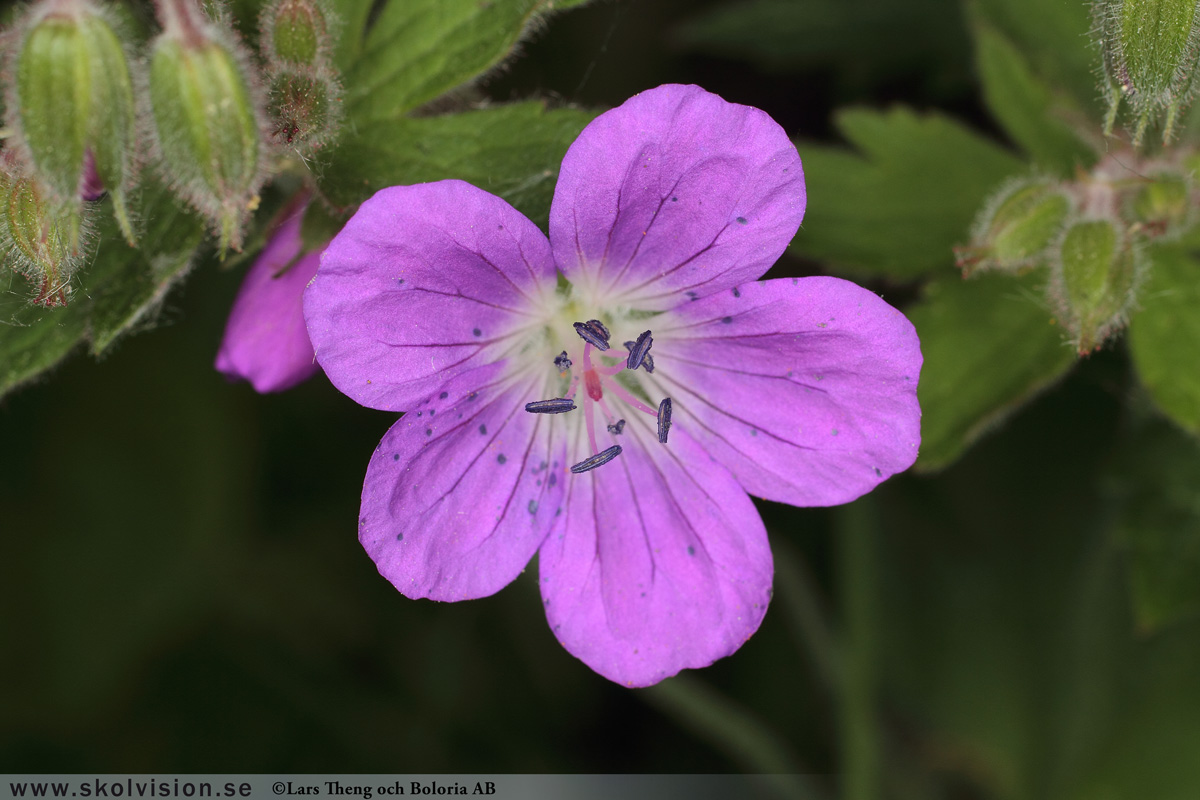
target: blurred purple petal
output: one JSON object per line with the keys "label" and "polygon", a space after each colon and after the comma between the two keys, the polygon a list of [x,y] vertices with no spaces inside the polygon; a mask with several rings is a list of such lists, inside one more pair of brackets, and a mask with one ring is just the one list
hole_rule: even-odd
{"label": "blurred purple petal", "polygon": [[305,313],[318,361],[336,387],[364,406],[399,412],[412,407],[453,375],[498,359],[504,336],[527,321],[530,307],[555,290],[556,273],[548,242],[540,230],[506,202],[459,180],[383,189],[366,202],[325,250],[320,271],[306,295]]}
{"label": "blurred purple petal", "polygon": [[730,469],[749,493],[769,499],[801,506],[827,506],[851,501],[914,462],[920,444],[920,412],[916,391],[923,358],[913,324],[875,294],[838,278],[813,277],[752,283],[679,306],[655,330],[655,348],[661,367],[651,380],[675,400],[675,412],[711,455]]}
{"label": "blurred purple petal", "polygon": [[563,432],[543,416],[523,412],[530,388],[507,380],[496,364],[457,375],[426,402],[420,403],[391,427],[372,457],[364,484],[359,529],[360,540],[382,574],[408,597],[452,601],[488,596],[510,583],[526,566],[552,526],[561,507],[565,453]]}
{"label": "blurred purple petal", "polygon": [[558,265],[572,283],[589,282],[619,290],[626,302],[644,309],[663,309],[672,306],[686,290],[701,296],[757,279],[773,265],[796,233],[805,210],[806,198],[801,161],[783,129],[761,110],[728,102],[695,86],[666,85],[642,93],[595,119],[580,135],[564,157],[550,216],[550,237]]}
{"label": "blurred purple petal", "polygon": [[627,451],[613,463],[571,479],[566,500],[569,510],[562,524],[549,537],[539,553],[539,577],[548,623],[565,648],[601,675],[628,686],[649,686],[686,668],[701,668],[736,651],[758,628],[770,601],[773,564],[765,530],[754,505],[727,470],[712,460],[683,429],[674,429],[669,447],[658,443],[651,420],[631,420],[624,437]]}
{"label": "blurred purple petal", "polygon": [[248,380],[259,393],[277,392],[293,387],[317,373],[317,367],[303,316],[302,297],[305,287],[319,268],[320,253],[314,252],[298,257],[302,249],[300,230],[303,213],[302,209],[285,221],[275,232],[247,274],[234,302],[215,364],[216,369],[231,378]]}

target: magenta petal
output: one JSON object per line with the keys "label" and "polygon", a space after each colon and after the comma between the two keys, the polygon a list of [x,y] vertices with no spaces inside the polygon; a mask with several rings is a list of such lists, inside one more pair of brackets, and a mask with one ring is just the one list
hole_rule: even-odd
{"label": "magenta petal", "polygon": [[669,447],[658,442],[648,420],[636,419],[626,426],[625,451],[609,464],[574,478],[569,488],[564,522],[548,537],[539,554],[540,583],[549,625],[565,648],[601,675],[628,686],[648,686],[687,668],[700,668],[734,652],[757,630],[769,602],[774,568],[765,530],[754,505],[726,469],[711,460],[683,428],[673,427]]}
{"label": "magenta petal", "polygon": [[873,293],[844,280],[826,277],[761,281],[682,305],[663,317],[655,331],[656,373],[661,391],[673,397],[675,412],[712,456],[729,468],[750,494],[799,506],[824,506],[849,502],[914,462],[920,442],[920,411],[916,393],[922,357],[916,331],[904,316]]}
{"label": "magenta petal", "polygon": [[805,209],[806,195],[800,158],[782,128],[761,110],[728,102],[695,86],[665,85],[638,95],[591,122],[569,149],[563,161],[550,215],[550,237],[559,266],[573,283],[585,281],[621,288],[627,301],[642,308],[670,308],[673,296],[688,290],[703,295],[759,278],[775,263],[797,231]]}
{"label": "magenta petal", "polygon": [[502,338],[528,319],[524,312],[556,286],[557,275],[546,238],[536,226],[504,201],[459,180],[383,189],[364,204],[324,252],[320,269],[305,296],[305,316],[319,363],[337,388],[364,406],[399,411],[413,406],[454,375],[497,359],[503,347]]}
{"label": "magenta petal", "polygon": [[303,318],[302,298],[305,287],[317,271],[320,255],[316,251],[297,258],[302,248],[300,229],[303,213],[302,209],[283,223],[276,231],[247,274],[234,302],[215,364],[215,369],[232,378],[248,380],[258,392],[265,393],[285,390],[311,377],[318,369]]}
{"label": "magenta petal", "polygon": [[551,527],[561,506],[565,452],[561,431],[544,416],[526,413],[523,408],[530,394],[527,385],[505,386],[500,380],[502,365],[491,365],[457,375],[426,402],[418,404],[388,430],[370,461],[363,489],[359,539],[383,575],[408,597],[452,601],[488,596],[507,585],[523,570]]}

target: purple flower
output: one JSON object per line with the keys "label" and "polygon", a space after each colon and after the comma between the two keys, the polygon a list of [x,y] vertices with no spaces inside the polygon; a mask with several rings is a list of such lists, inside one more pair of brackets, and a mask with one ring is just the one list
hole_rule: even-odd
{"label": "purple flower", "polygon": [[703,667],[737,650],[757,629],[770,600],[773,566],[764,526],[747,493],[795,505],[832,505],[852,500],[915,461],[919,441],[919,344],[911,323],[877,296],[846,281],[823,277],[755,282],[779,257],[799,227],[806,201],[801,162],[783,130],[765,114],[690,86],[664,86],[641,94],[592,121],[563,160],[550,217],[549,238],[503,200],[458,180],[385,189],[366,202],[331,244],[305,297],[305,314],[319,362],[337,388],[365,406],[406,413],[386,434],[369,463],[362,496],[359,538],[383,575],[408,597],[451,601],[490,595],[511,582],[538,552],[539,583],[549,624],[563,646],[603,676],[630,686],[648,686],[685,668]]}
{"label": "purple flower", "polygon": [[216,369],[232,379],[247,379],[257,392],[264,393],[282,391],[302,382],[318,372],[313,350],[304,322],[302,298],[305,287],[318,269],[320,251],[302,254],[301,223],[306,205],[301,202],[277,229],[246,276],[233,305],[215,365]]}

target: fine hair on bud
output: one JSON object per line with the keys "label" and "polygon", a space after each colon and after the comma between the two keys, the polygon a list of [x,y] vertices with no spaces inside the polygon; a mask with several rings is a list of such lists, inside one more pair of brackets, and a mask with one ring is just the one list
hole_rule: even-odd
{"label": "fine hair on bud", "polygon": [[1101,54],[1101,89],[1109,104],[1104,126],[1105,135],[1111,135],[1123,105],[1128,104],[1132,118],[1131,140],[1135,147],[1140,147],[1150,126],[1161,127],[1163,144],[1169,143],[1174,137],[1184,112],[1199,89],[1197,66],[1200,59],[1200,21],[1195,0],[1093,0],[1093,29]]}
{"label": "fine hair on bud", "polygon": [[1070,335],[1072,344],[1081,356],[1094,351],[1126,327],[1130,314],[1136,307],[1137,294],[1146,277],[1147,267],[1142,240],[1121,221],[1108,218],[1086,217],[1076,221],[1066,228],[1055,246],[1047,290],[1048,300]]}
{"label": "fine hair on bud", "polygon": [[108,193],[121,232],[131,245],[137,243],[128,200],[135,187],[142,157],[135,90],[138,61],[130,53],[120,20],[94,0],[45,0],[30,7],[5,35],[6,122],[14,133],[15,149],[40,181],[40,186],[56,204],[70,204]]}
{"label": "fine hair on bud", "polygon": [[172,189],[209,220],[223,256],[230,247],[240,251],[245,224],[259,203],[258,193],[269,174],[270,162],[266,144],[271,131],[265,109],[265,94],[257,69],[220,6],[210,3],[215,16],[206,15],[196,0],[156,0],[156,10],[164,30],[151,44],[143,113],[150,122],[153,153]]}
{"label": "fine hair on bud", "polygon": [[1057,179],[1036,175],[1010,179],[1000,186],[987,200],[972,224],[970,244],[955,249],[956,263],[966,276],[989,270],[1019,272],[1044,264],[1051,247],[1059,237],[1063,228],[1076,212],[1076,202],[1064,184]]}
{"label": "fine hair on bud", "polygon": [[48,307],[65,306],[70,296],[72,275],[84,262],[92,231],[90,206],[76,199],[56,201],[38,177],[27,170],[10,150],[0,155],[0,258],[5,266],[26,277],[35,287],[34,303]]}
{"label": "fine hair on bud", "polygon": [[264,5],[259,17],[259,50],[270,72],[280,66],[316,66],[332,65],[334,48],[340,32],[341,21],[326,0],[274,0]]}
{"label": "fine hair on bud", "polygon": [[269,111],[272,121],[270,141],[279,150],[292,152],[305,159],[336,138],[342,117],[342,86],[332,58],[339,24],[326,3],[316,0],[276,0],[265,6],[260,16],[260,47],[269,88]]}

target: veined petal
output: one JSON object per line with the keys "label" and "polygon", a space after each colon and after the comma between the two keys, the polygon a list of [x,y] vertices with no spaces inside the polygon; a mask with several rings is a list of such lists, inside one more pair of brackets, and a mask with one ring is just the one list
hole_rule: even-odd
{"label": "veined petal", "polygon": [[874,293],[830,276],[757,282],[684,304],[655,320],[655,353],[659,367],[648,380],[674,399],[676,418],[690,421],[689,428],[711,455],[729,468],[750,494],[799,506],[831,506],[857,498],[888,477],[911,466],[917,456],[920,439],[920,411],[916,391],[923,358],[913,324]]}
{"label": "veined petal", "polygon": [[695,86],[666,85],[640,94],[592,121],[569,148],[563,162],[550,214],[550,237],[558,265],[573,283],[592,284],[642,309],[665,309],[674,304],[676,295],[689,290],[704,295],[756,279],[774,264],[795,234],[804,214],[806,195],[800,158],[782,128],[761,110],[728,102]]}
{"label": "veined petal", "polygon": [[774,568],[765,530],[754,505],[725,468],[710,459],[684,429],[673,428],[669,447],[659,443],[648,420],[636,419],[626,425],[623,455],[593,471],[572,477],[563,521],[548,537],[539,554],[540,583],[549,625],[564,647],[598,673],[627,686],[648,686],[687,668],[700,668],[734,652],[758,629],[769,601]]}
{"label": "veined petal", "polygon": [[491,365],[457,375],[418,408],[406,414],[389,430],[371,458],[363,490],[358,537],[382,575],[408,597],[452,601],[488,596],[507,585],[522,571],[551,528],[562,502],[565,453],[561,431],[543,416],[524,413],[523,406],[529,395],[528,386],[504,382],[502,365]]}
{"label": "veined petal", "polygon": [[528,311],[556,287],[557,274],[547,240],[538,228],[505,201],[461,181],[441,182],[383,189],[366,202],[327,247],[317,274],[305,294],[305,316],[318,361],[336,387],[362,405],[387,410],[403,411],[428,396],[451,376],[499,358],[507,336],[529,322]]}
{"label": "veined petal", "polygon": [[259,393],[282,391],[292,387],[314,375],[318,370],[302,314],[302,298],[305,287],[317,271],[320,255],[316,252],[300,255],[302,247],[300,229],[303,207],[277,229],[245,277],[234,302],[215,364],[215,369],[231,378],[248,380]]}

